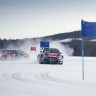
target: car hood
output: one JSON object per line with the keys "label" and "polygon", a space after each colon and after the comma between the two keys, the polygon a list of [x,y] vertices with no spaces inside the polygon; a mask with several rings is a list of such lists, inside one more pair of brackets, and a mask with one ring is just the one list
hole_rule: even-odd
{"label": "car hood", "polygon": [[48,53],[48,57],[58,58],[60,56],[56,53]]}

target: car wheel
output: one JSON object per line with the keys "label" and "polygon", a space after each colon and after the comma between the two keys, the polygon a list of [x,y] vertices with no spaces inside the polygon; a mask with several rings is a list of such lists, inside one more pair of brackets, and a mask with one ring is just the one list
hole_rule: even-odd
{"label": "car wheel", "polygon": [[63,63],[60,63],[61,66]]}

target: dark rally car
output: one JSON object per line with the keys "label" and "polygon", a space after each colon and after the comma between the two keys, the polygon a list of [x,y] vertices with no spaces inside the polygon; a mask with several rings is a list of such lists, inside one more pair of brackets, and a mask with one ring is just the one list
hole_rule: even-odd
{"label": "dark rally car", "polygon": [[1,53],[1,57],[0,55],[1,59],[2,60],[12,60],[17,59],[28,58],[28,54],[20,50],[2,50]]}
{"label": "dark rally car", "polygon": [[60,51],[58,49],[54,48],[43,48],[41,52],[40,53],[37,58],[40,64],[63,64],[63,56],[61,52],[60,54]]}

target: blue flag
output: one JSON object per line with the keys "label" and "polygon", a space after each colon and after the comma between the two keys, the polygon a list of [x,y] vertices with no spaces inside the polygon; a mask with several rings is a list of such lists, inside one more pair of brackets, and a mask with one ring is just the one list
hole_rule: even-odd
{"label": "blue flag", "polygon": [[40,47],[45,47],[49,48],[49,42],[41,41],[40,43]]}
{"label": "blue flag", "polygon": [[82,34],[82,36],[85,37],[91,37],[96,36],[96,22],[87,22],[82,20],[81,24],[82,30],[81,28]]}

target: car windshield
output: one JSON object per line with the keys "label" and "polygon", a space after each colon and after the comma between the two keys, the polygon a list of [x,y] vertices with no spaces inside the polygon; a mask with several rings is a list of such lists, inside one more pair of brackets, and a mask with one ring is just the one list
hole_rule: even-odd
{"label": "car windshield", "polygon": [[24,54],[28,55],[26,53],[20,50],[18,50],[18,53],[22,55]]}
{"label": "car windshield", "polygon": [[60,54],[60,51],[58,49],[54,48],[44,48],[44,52],[45,51],[52,53],[56,53]]}

